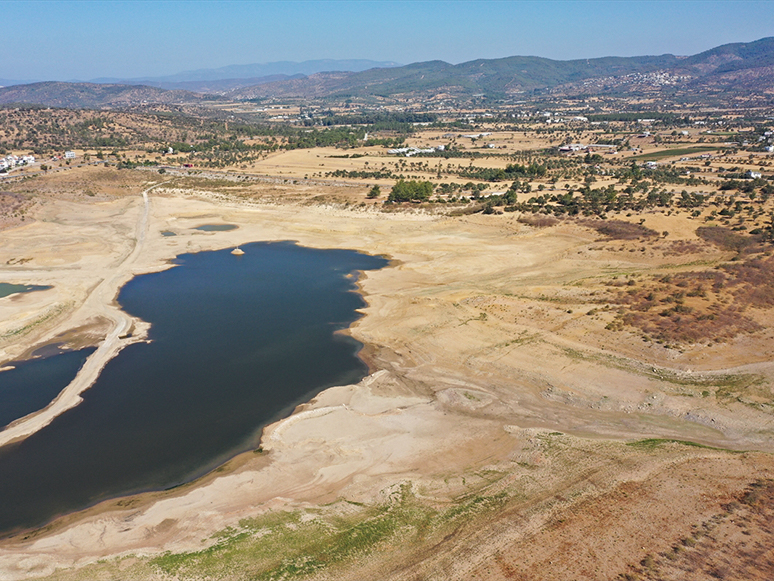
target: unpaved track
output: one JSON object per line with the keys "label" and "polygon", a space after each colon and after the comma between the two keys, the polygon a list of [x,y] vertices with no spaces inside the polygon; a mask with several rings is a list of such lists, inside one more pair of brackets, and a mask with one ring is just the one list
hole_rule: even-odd
{"label": "unpaved track", "polygon": [[115,299],[120,288],[131,274],[132,266],[142,251],[148,229],[150,202],[148,194],[155,185],[142,192],[144,207],[136,228],[134,248],[115,269],[112,274],[103,279],[93,290],[75,314],[84,312],[101,316],[112,321],[113,327],[105,339],[88,359],[71,383],[45,408],[24,417],[12,423],[0,433],[0,447],[12,442],[20,441],[48,425],[59,415],[76,406],[83,400],[80,394],[92,386],[107,363],[126,346],[137,340],[126,336],[133,323],[133,318],[120,309]]}

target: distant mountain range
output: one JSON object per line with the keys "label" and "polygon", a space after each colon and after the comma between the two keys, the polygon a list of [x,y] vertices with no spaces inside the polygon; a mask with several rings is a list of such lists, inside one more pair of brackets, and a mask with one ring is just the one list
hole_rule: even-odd
{"label": "distant mountain range", "polygon": [[[177,89],[209,93],[220,93],[242,87],[252,86],[275,81],[300,78],[320,72],[358,72],[374,68],[385,68],[401,66],[394,62],[353,59],[345,60],[321,59],[300,62],[288,61],[225,66],[220,68],[186,71],[172,75],[152,77],[126,78],[96,78],[86,82],[94,84],[104,84],[141,85],[173,90]],[[0,79],[0,87],[35,83],[40,81]],[[68,81],[79,84],[84,81]]]}
{"label": "distant mountain range", "polygon": [[[322,59],[299,62],[283,61],[268,63],[233,65],[212,69],[201,69],[183,72],[168,76],[127,79],[110,78],[92,79],[91,83],[102,83],[142,85],[154,86],[167,89],[203,90],[207,92],[213,87],[219,87],[215,91],[232,89],[238,86],[247,86],[291,78],[298,78],[321,72],[358,72],[375,68],[387,68],[401,66],[397,63],[355,59],[345,60]],[[201,87],[204,89],[197,89],[193,87]]]}
{"label": "distant mountain range", "polygon": [[599,94],[622,95],[644,93],[693,97],[709,94],[766,95],[774,97],[774,36],[749,43],[728,44],[688,57],[671,55],[632,57],[611,57],[562,61],[536,57],[517,56],[498,59],[477,60],[455,65],[438,60],[401,66],[371,61],[308,61],[304,63],[273,63],[265,65],[243,65],[187,72],[167,77],[126,80],[119,84],[79,83],[40,83],[0,88],[0,104],[21,102],[64,107],[118,107],[146,103],[196,103],[216,95],[235,100],[269,97],[288,98],[342,98],[352,96],[470,97],[480,94],[496,98],[552,94],[581,95]]}
{"label": "distant mountain range", "polygon": [[5,87],[22,84],[27,84],[32,82],[36,82],[38,81],[25,80],[27,81],[4,79],[0,78],[0,88]]}
{"label": "distant mountain range", "polygon": [[399,95],[432,96],[443,94],[460,97],[482,94],[493,97],[503,97],[540,92],[554,92],[576,94],[640,92],[644,91],[685,90],[695,92],[705,90],[760,90],[770,92],[774,86],[774,36],[749,43],[727,44],[687,58],[671,55],[632,57],[613,57],[560,61],[537,57],[516,56],[498,59],[478,60],[452,65],[439,60],[386,69],[372,69],[357,73],[318,73],[303,79],[281,80],[235,90],[228,94],[229,98],[242,99],[265,97],[336,97],[378,95],[388,97]]}

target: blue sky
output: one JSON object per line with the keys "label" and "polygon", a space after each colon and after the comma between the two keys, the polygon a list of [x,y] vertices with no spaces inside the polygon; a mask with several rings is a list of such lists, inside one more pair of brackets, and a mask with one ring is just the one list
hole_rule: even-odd
{"label": "blue sky", "polygon": [[152,76],[227,65],[293,60],[362,58],[406,63],[436,59],[457,63],[478,58],[531,55],[562,59],[671,53],[692,54],[724,43],[749,41],[774,35],[774,1],[630,0],[588,1],[407,0],[286,1],[174,1],[130,0],[124,1],[0,0],[0,78],[54,80]]}

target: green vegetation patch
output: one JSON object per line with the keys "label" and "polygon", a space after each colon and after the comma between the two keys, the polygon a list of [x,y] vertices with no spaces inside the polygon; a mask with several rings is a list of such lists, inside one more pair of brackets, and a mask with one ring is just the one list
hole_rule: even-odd
{"label": "green vegetation patch", "polygon": [[169,552],[150,560],[150,565],[162,573],[180,578],[237,579],[299,579],[367,557],[379,551],[394,551],[406,547],[420,547],[428,541],[445,534],[476,516],[499,509],[509,500],[508,494],[477,495],[463,500],[446,509],[437,509],[420,502],[414,495],[410,484],[405,483],[400,486],[383,505],[360,509],[359,503],[340,503],[348,507],[340,514],[326,514],[307,511],[274,512],[241,521],[237,527],[230,527],[214,535],[215,543],[204,550],[175,554]]}
{"label": "green vegetation patch", "polygon": [[432,193],[433,189],[433,183],[426,181],[414,181],[416,180],[406,181],[401,178],[393,187],[387,201],[394,202],[422,201],[428,199]]}
{"label": "green vegetation patch", "polygon": [[638,155],[631,158],[633,160],[654,160],[677,156],[685,156],[719,149],[718,147],[710,146],[697,146],[692,147],[669,149],[648,153]]}

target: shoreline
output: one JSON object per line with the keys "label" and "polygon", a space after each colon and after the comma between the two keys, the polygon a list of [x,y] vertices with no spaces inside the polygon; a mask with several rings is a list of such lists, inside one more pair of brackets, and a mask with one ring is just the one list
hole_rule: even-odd
{"label": "shoreline", "polygon": [[[143,503],[150,498],[169,494],[199,486],[220,474],[225,470],[232,471],[234,462],[238,465],[244,464],[252,454],[262,453],[264,433],[267,428],[300,414],[321,392],[346,385],[337,384],[318,387],[289,403],[275,414],[255,427],[255,431],[258,435],[256,444],[229,451],[176,484],[163,488],[151,487],[130,493],[111,496],[79,509],[62,513],[39,525],[0,533],[0,539],[30,538],[36,536],[36,531],[52,531],[61,528],[61,523],[101,510],[103,506],[121,505],[124,499],[142,499]],[[99,343],[98,351],[88,358],[74,379],[47,407],[11,422],[0,434],[0,446],[16,442],[44,428],[58,416],[81,402],[80,394],[91,387],[109,361],[128,345],[146,340],[147,331],[152,324],[127,314],[114,298],[108,306],[123,315],[122,320],[128,322],[114,328],[106,339]],[[355,278],[353,288],[346,292],[356,293],[363,300],[363,305],[354,311],[355,318],[344,328],[334,331],[334,335],[345,335],[357,344],[357,352],[352,354],[366,367],[361,380],[365,382],[374,372],[372,365],[361,356],[366,345],[352,336],[352,327],[367,315],[363,311],[368,308],[367,293],[361,284],[368,274],[367,270],[355,270],[340,276],[344,279]],[[126,337],[123,333],[130,322],[132,328],[141,327],[142,333]],[[268,244],[286,242],[305,248],[298,240],[273,240],[255,241]],[[146,272],[137,272],[117,287],[116,296],[128,281]],[[185,253],[180,253],[166,260],[165,266],[174,267],[173,260]],[[387,268],[395,263],[381,255],[367,255],[388,260],[383,268]],[[228,245],[222,248],[199,250],[195,253],[229,249]],[[112,351],[103,351],[100,357],[95,357],[106,344]],[[100,364],[87,369],[90,361]],[[243,247],[251,242],[241,242]],[[366,254],[354,249],[347,250]],[[19,430],[30,430],[19,434]],[[2,439],[3,434],[7,434],[6,439]]]}

